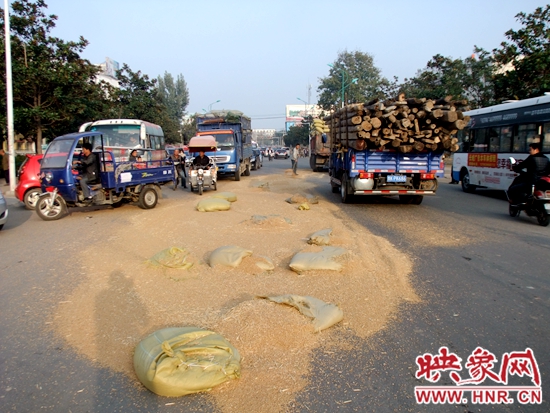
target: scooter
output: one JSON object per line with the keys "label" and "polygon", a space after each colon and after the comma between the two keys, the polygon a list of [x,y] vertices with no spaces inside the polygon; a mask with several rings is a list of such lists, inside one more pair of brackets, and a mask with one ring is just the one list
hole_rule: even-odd
{"label": "scooter", "polygon": [[[521,211],[525,211],[528,216],[536,217],[538,222],[542,226],[548,226],[550,223],[550,176],[545,176],[538,179],[536,183],[532,185],[531,192],[528,196],[525,202],[515,204],[511,202],[507,190],[506,192],[509,202],[509,216],[516,217],[520,215]],[[512,165],[516,163],[515,158],[509,158]]]}

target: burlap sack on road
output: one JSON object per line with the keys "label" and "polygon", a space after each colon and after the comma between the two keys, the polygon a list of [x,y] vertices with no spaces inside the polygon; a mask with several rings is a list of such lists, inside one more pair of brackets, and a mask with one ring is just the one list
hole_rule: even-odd
{"label": "burlap sack on road", "polygon": [[212,268],[216,265],[223,265],[233,267],[237,267],[241,263],[242,259],[251,255],[252,255],[252,251],[236,246],[222,246],[213,251],[210,256],[209,260],[209,264]]}
{"label": "burlap sack on road", "polygon": [[146,388],[160,396],[177,397],[199,392],[209,391],[214,387],[228,380],[238,378],[240,374],[240,353],[225,338],[214,332],[193,327],[176,327],[162,329],[148,336],[137,345],[134,354],[134,367],[137,377]]}
{"label": "burlap sack on road", "polygon": [[284,295],[280,296],[261,296],[258,298],[264,298],[274,302],[289,305],[295,307],[304,315],[313,319],[313,324],[315,332],[318,332],[332,326],[343,319],[343,312],[337,305],[333,304],[327,303],[314,297],[293,295]]}
{"label": "burlap sack on road", "polygon": [[308,240],[308,244],[323,246],[330,245],[330,237],[332,233],[332,229],[331,228],[327,228],[316,232],[311,235]]}
{"label": "burlap sack on road", "polygon": [[225,199],[219,198],[207,198],[198,202],[196,209],[201,212],[205,212],[226,211],[231,208],[231,203]]}
{"label": "burlap sack on road", "polygon": [[147,265],[148,264],[154,267],[164,267],[176,269],[181,269],[185,270],[191,268],[194,264],[186,261],[190,253],[184,248],[174,247],[169,248],[161,251],[156,254],[147,261]]}
{"label": "burlap sack on road", "polygon": [[235,193],[229,192],[219,192],[212,195],[211,194],[211,198],[219,198],[224,199],[230,202],[236,202],[237,200],[237,196]]}
{"label": "burlap sack on road", "polygon": [[319,200],[318,197],[310,194],[296,194],[291,197],[287,199],[286,198],[286,202],[291,203],[295,203],[302,204],[308,202],[306,203],[313,204],[318,204]]}
{"label": "burlap sack on road", "polygon": [[323,250],[319,252],[305,252],[297,253],[291,260],[289,265],[291,269],[299,273],[303,271],[312,270],[332,270],[339,271],[343,265],[333,259],[347,253],[347,250],[337,247],[323,247]]}

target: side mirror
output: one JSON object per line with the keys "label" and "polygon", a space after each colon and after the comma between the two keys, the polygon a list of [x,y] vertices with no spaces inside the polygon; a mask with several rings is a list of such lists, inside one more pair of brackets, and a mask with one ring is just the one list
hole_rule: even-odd
{"label": "side mirror", "polygon": [[515,158],[514,157],[510,157],[509,160],[511,165],[515,165],[517,162]]}

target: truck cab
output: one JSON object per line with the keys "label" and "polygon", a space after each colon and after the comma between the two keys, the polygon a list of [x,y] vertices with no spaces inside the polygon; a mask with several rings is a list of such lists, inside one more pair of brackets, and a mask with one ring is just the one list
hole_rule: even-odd
{"label": "truck cab", "polygon": [[214,159],[218,168],[218,175],[233,175],[236,180],[240,180],[241,175],[250,176],[251,164],[251,160],[253,156],[252,147],[251,120],[238,111],[214,111],[201,115],[197,116],[197,136],[212,135],[216,140],[218,149],[214,152],[207,152],[206,155]]}

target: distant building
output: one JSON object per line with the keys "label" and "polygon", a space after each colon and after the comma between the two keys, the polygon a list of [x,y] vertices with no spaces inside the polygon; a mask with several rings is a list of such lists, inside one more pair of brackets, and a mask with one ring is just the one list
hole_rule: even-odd
{"label": "distant building", "polygon": [[315,118],[319,118],[323,112],[323,110],[320,106],[313,104],[291,104],[286,106],[286,115],[285,130],[288,131],[291,126],[299,126],[303,121],[306,117],[311,116]]}
{"label": "distant building", "polygon": [[97,81],[104,81],[114,87],[119,89],[119,82],[116,77],[116,71],[119,70],[119,63],[113,60],[106,56],[106,61],[98,65],[102,70],[97,77]]}

